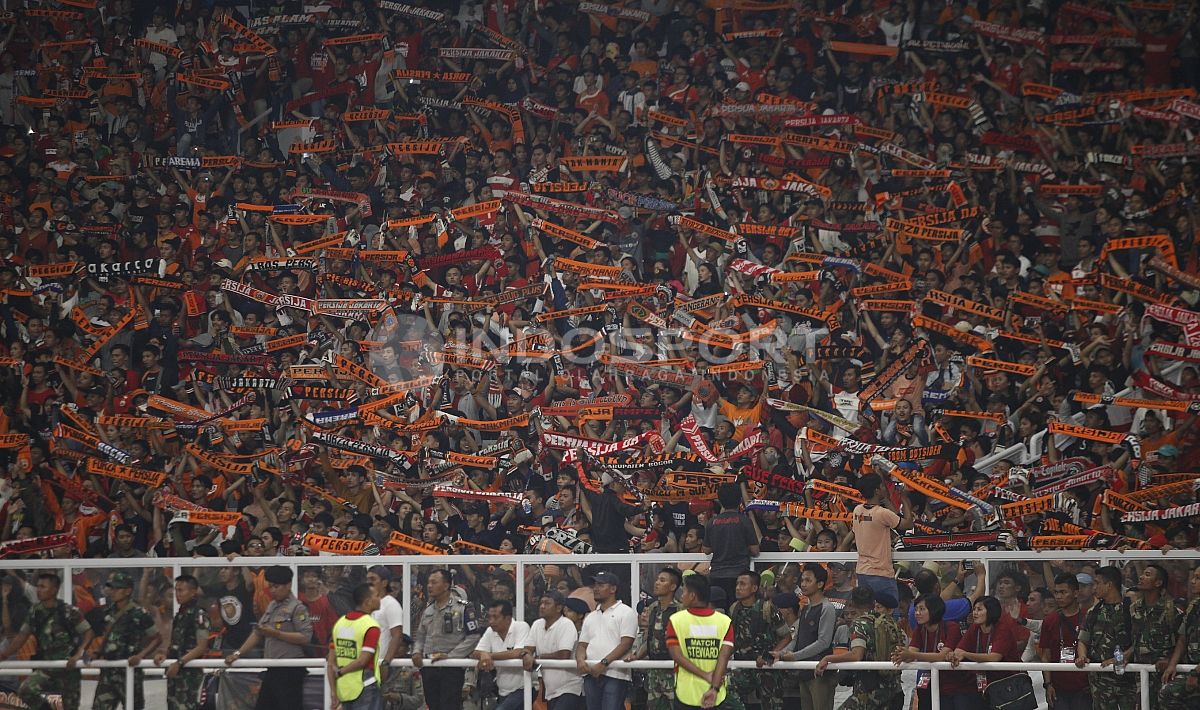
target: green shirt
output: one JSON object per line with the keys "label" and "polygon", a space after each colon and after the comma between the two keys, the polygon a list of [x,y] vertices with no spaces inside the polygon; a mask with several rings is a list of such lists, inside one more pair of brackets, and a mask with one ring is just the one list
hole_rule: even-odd
{"label": "green shirt", "polygon": [[78,648],[84,636],[91,628],[77,608],[58,600],[54,606],[48,608],[41,604],[34,606],[20,628],[18,633],[30,633],[36,640],[38,651],[36,660],[64,660],[70,658]]}

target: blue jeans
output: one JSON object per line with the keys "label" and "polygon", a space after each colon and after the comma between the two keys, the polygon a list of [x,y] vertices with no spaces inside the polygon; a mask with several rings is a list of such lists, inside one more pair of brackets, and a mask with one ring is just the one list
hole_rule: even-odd
{"label": "blue jeans", "polygon": [[359,697],[352,701],[343,702],[342,705],[343,710],[383,710],[383,701],[378,682],[365,687]]}
{"label": "blue jeans", "polygon": [[587,710],[623,710],[626,697],[632,682],[617,679],[607,676],[596,678],[588,675],[583,678],[584,684],[584,696]]}
{"label": "blue jeans", "polygon": [[501,696],[494,710],[522,710],[524,702],[524,694],[523,689],[509,694],[505,696]]}
{"label": "blue jeans", "polygon": [[582,710],[583,706],[583,699],[578,695],[565,693],[547,701],[548,710]]}
{"label": "blue jeans", "polygon": [[861,587],[867,587],[876,592],[886,592],[898,598],[898,587],[895,578],[875,575],[869,575],[857,574],[857,585]]}

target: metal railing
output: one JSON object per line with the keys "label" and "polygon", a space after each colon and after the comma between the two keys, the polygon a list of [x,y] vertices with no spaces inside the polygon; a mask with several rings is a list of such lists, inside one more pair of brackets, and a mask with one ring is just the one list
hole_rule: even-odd
{"label": "metal railing", "polygon": [[[514,618],[525,618],[526,572],[529,567],[559,566],[629,565],[632,599],[638,599],[641,591],[641,569],[710,561],[706,554],[663,554],[378,556],[364,557],[341,556],[204,558],[68,559],[4,560],[0,569],[55,570],[67,581],[77,570],[148,569],[166,571],[177,577],[184,569],[284,565],[295,571],[308,566],[360,567],[383,565],[402,569],[402,604],[406,614],[412,614],[414,568],[515,565]],[[967,551],[899,552],[894,555],[896,563],[953,562],[966,559],[983,561],[989,582],[995,579],[991,568],[998,564],[1084,562],[1100,565],[1139,561],[1200,562],[1200,551],[1143,551],[1090,550],[1084,551]],[[973,671],[997,670],[1075,672],[1114,672],[1113,668],[1090,664],[1081,669],[1072,664],[1042,663],[962,663],[955,669],[948,663],[911,662],[898,667],[886,662],[864,662],[830,665],[834,670],[930,670],[932,710],[940,710],[940,672],[952,670]],[[325,658],[274,660],[241,658],[228,667],[222,659],[203,659],[188,663],[191,668],[218,669],[259,669],[285,667],[324,669]],[[855,562],[858,556],[855,552],[765,553],[752,560],[752,567],[757,568],[783,563],[828,562]],[[65,661],[10,661],[0,663],[0,675],[13,675],[39,668],[65,668]],[[84,669],[125,668],[127,697],[131,697],[135,670],[124,661],[94,661],[77,667]],[[1149,707],[1149,673],[1156,671],[1152,665],[1128,664],[1127,672],[1138,673],[1143,707]],[[641,669],[674,668],[670,661],[614,662],[613,668]],[[812,661],[800,662],[779,662],[760,671],[812,670],[817,664]],[[574,660],[543,660],[538,663],[543,668],[575,668]],[[473,667],[477,663],[472,659],[438,661],[437,667]],[[525,707],[531,707],[533,673],[525,675]],[[144,660],[139,666],[153,676],[164,669]],[[73,584],[61,585],[63,601],[72,602]],[[758,668],[754,662],[734,661],[730,668]],[[520,661],[498,661],[497,667],[520,667]],[[411,660],[396,660],[393,667],[412,667]],[[293,593],[297,591],[299,574],[293,574]],[[328,706],[328,686],[323,701]]]}
{"label": "metal railing", "polygon": [[[862,661],[828,665],[828,671],[929,670],[930,676],[931,710],[941,710],[940,687],[940,673],[951,670],[968,672],[1005,671],[1025,672],[1034,671],[1106,673],[1116,673],[1115,667],[1092,663],[1081,668],[1071,663],[1030,663],[1016,662],[964,663],[954,666],[947,662],[911,662],[898,665],[881,661]],[[219,659],[196,660],[189,663],[188,668],[207,669],[241,668],[246,669],[294,668],[319,669],[323,682],[323,708],[329,710],[330,688],[324,659],[306,658],[302,659],[238,659],[231,664]],[[122,668],[125,672],[125,698],[134,698],[135,670],[139,669],[163,672],[175,659],[168,659],[161,666],[145,659],[137,667],[120,660],[83,662],[75,668]],[[25,674],[38,669],[64,669],[67,661],[0,661],[0,676]],[[813,661],[779,662],[760,669],[754,661],[730,661],[729,669],[752,669],[769,672],[779,672],[815,669],[818,663]],[[1157,672],[1153,664],[1127,664],[1125,672],[1137,672],[1141,707],[1150,707],[1150,672]],[[616,661],[610,668],[631,670],[674,669],[672,661]],[[426,666],[442,668],[472,668],[478,664],[474,659],[448,659],[435,662],[425,660]],[[532,707],[535,671],[523,671],[524,708]],[[570,670],[576,668],[575,660],[546,660],[536,662],[542,668]],[[521,660],[494,661],[496,668],[522,668]],[[408,658],[391,662],[393,668],[413,668],[413,662]],[[1181,664],[1177,670],[1182,673],[1195,667]]]}
{"label": "metal railing", "polygon": [[[293,570],[293,594],[298,591],[297,569],[308,566],[379,566],[402,567],[403,595],[401,601],[406,612],[412,609],[412,568],[515,565],[515,618],[524,618],[526,567],[554,566],[629,565],[632,600],[640,598],[641,567],[657,568],[710,561],[710,556],[693,553],[655,553],[648,554],[463,555],[331,556],[303,556],[241,557],[231,560],[221,557],[171,558],[71,559],[3,560],[0,569],[43,570],[57,571],[64,580],[71,579],[72,570],[112,570],[116,564],[122,569],[169,569],[177,577],[183,568],[258,567],[274,565],[287,566]],[[989,583],[996,578],[991,567],[998,564],[1033,563],[1089,562],[1102,566],[1119,562],[1200,562],[1200,550],[1176,550],[1166,553],[1151,550],[1005,551],[954,551],[898,552],[893,555],[896,564],[972,560],[984,561]],[[750,561],[753,569],[784,563],[830,562],[856,562],[856,552],[806,552],[764,553]],[[64,601],[72,603],[73,585],[63,584],[60,592]]]}

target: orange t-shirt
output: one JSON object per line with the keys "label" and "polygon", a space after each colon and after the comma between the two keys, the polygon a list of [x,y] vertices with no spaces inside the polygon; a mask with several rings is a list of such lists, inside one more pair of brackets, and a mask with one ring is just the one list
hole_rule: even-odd
{"label": "orange t-shirt", "polygon": [[760,397],[756,404],[748,408],[739,408],[734,404],[723,399],[719,403],[720,412],[734,425],[734,439],[740,441],[746,437],[761,421],[764,407],[764,400]]}
{"label": "orange t-shirt", "polygon": [[857,574],[890,577],[894,577],[891,532],[900,523],[900,517],[893,511],[882,506],[868,507],[862,503],[854,508],[852,525],[858,556],[857,565],[855,570]]}

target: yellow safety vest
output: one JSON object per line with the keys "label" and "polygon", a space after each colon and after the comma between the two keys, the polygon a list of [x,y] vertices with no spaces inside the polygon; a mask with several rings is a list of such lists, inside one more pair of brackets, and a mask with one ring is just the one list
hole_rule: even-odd
{"label": "yellow safety vest", "polygon": [[[730,617],[720,612],[705,616],[694,614],[688,610],[683,610],[671,615],[670,620],[683,655],[700,669],[707,672],[715,671],[723,642],[732,623]],[[711,688],[708,682],[677,665],[675,677],[675,698],[681,703],[692,706],[701,706],[704,694]],[[717,692],[716,705],[726,700],[727,682],[723,681]]]}
{"label": "yellow safety vest", "polygon": [[[336,622],[332,630],[332,636],[337,667],[342,668],[356,660],[362,651],[366,635],[371,628],[380,628],[380,624],[368,614],[364,614],[353,620],[343,616]],[[337,679],[336,691],[339,701],[349,702],[357,699],[365,689],[364,678],[373,677],[377,682],[380,677],[380,655],[376,647],[373,670],[365,669],[359,672],[346,674]]]}

